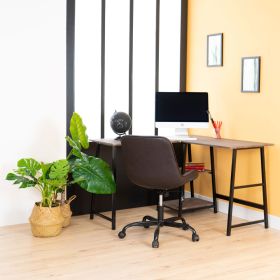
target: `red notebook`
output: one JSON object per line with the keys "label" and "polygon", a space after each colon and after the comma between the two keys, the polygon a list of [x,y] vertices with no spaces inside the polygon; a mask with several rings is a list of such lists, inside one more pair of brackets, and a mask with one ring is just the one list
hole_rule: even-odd
{"label": "red notebook", "polygon": [[192,170],[203,171],[205,170],[205,166],[204,163],[198,162],[187,162],[185,165],[185,170]]}

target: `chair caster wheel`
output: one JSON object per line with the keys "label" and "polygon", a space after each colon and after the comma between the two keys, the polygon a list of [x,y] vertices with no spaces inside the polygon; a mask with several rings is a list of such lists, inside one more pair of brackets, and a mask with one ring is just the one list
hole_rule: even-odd
{"label": "chair caster wheel", "polygon": [[121,239],[125,238],[126,234],[125,232],[121,231],[118,233],[118,237]]}
{"label": "chair caster wheel", "polygon": [[[150,225],[145,225],[142,227],[146,228],[146,229],[150,227]],[[143,219],[142,222],[144,223],[145,222],[149,222],[145,219]]]}
{"label": "chair caster wheel", "polygon": [[[143,227],[147,229],[148,227],[149,229],[150,225],[144,225]],[[145,219],[143,219],[142,222],[149,222]]]}
{"label": "chair caster wheel", "polygon": [[153,240],[152,245],[153,248],[159,248],[159,244],[158,240]]}
{"label": "chair caster wheel", "polygon": [[192,235],[192,241],[194,242],[198,242],[199,240],[199,235],[194,233]]}

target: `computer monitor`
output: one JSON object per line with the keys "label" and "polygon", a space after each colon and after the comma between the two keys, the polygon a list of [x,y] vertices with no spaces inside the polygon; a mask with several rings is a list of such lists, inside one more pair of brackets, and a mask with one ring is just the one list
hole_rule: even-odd
{"label": "computer monitor", "polygon": [[188,135],[188,128],[207,128],[209,124],[208,107],[208,92],[156,92],[155,109],[155,126],[158,128],[175,128],[175,135]]}

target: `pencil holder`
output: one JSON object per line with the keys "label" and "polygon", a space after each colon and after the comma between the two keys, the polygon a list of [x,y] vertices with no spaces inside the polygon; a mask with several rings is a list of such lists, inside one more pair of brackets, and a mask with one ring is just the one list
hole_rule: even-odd
{"label": "pencil holder", "polygon": [[213,124],[216,136],[217,139],[221,139],[221,134],[220,134],[222,123],[221,121],[214,121],[214,122]]}

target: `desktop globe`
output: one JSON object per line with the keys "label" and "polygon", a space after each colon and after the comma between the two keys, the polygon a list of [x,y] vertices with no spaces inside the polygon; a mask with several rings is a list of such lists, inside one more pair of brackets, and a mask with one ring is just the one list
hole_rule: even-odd
{"label": "desktop globe", "polygon": [[123,112],[119,112],[115,111],[111,118],[110,123],[112,130],[119,136],[115,139],[119,139],[131,128],[132,120],[131,122],[131,117],[127,114]]}

